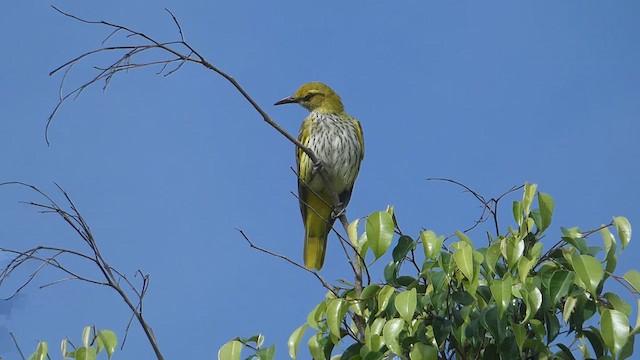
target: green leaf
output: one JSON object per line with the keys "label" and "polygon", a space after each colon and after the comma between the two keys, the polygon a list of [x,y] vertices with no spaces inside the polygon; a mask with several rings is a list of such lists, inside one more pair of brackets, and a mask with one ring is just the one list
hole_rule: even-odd
{"label": "green leaf", "polygon": [[498,343],[504,339],[505,333],[506,328],[498,313],[499,312],[498,308],[494,305],[489,305],[483,309],[481,313],[481,323],[484,328],[487,329]]}
{"label": "green leaf", "polygon": [[68,353],[68,356],[73,358],[77,360],[95,360],[97,357],[97,349],[93,347],[80,347],[75,350],[75,351]]}
{"label": "green leaf", "polygon": [[259,358],[261,360],[273,360],[275,356],[275,349],[276,351],[275,344],[266,348],[262,348],[258,349],[255,353]]}
{"label": "green leaf", "polygon": [[559,300],[567,295],[569,289],[573,283],[575,278],[575,273],[564,270],[556,270],[553,274],[550,280],[549,287],[549,292],[551,300],[551,307],[555,307]]}
{"label": "green leaf", "polygon": [[381,212],[375,212],[369,215],[366,222],[366,231],[369,245],[377,259],[381,257],[388,249],[392,241],[394,230],[392,217],[386,212],[379,211]]}
{"label": "green leaf", "polygon": [[569,296],[570,297],[567,297],[565,302],[562,315],[563,315],[563,319],[567,324],[569,319],[577,303],[577,298]]}
{"label": "green leaf", "polygon": [[240,360],[241,352],[243,344],[237,340],[233,340],[228,342],[221,347],[218,352],[218,360]]}
{"label": "green leaf", "polygon": [[635,292],[640,292],[640,273],[636,270],[628,270],[623,276],[623,278],[637,291]]}
{"label": "green leaf", "polygon": [[413,344],[410,354],[410,360],[438,360],[438,353],[437,349],[430,345],[418,342],[418,343]]}
{"label": "green leaf", "polygon": [[391,320],[387,321],[383,329],[383,336],[385,343],[391,350],[397,354],[403,354],[402,348],[400,344],[400,333],[403,329],[404,325],[404,320],[396,318]]}
{"label": "green leaf", "polygon": [[394,261],[400,262],[406,257],[408,252],[414,248],[415,243],[411,237],[404,235],[398,239],[398,243],[394,248],[392,252],[392,256]]}
{"label": "green leaf", "polygon": [[[357,219],[350,223],[347,228],[347,234],[350,241],[354,248],[358,248],[358,227],[360,219],[361,218],[357,218]],[[364,258],[365,254],[359,254]]]}
{"label": "green leaf", "polygon": [[501,255],[500,244],[498,243],[493,243],[487,250],[485,259],[488,267],[490,271],[494,274],[496,273],[496,265]]}
{"label": "green leaf", "polygon": [[530,207],[537,189],[537,185],[535,184],[531,184],[527,182],[525,186],[522,203],[523,212],[525,217],[529,216],[530,211]]}
{"label": "green leaf", "polygon": [[458,237],[461,241],[466,243],[470,246],[473,247],[473,244],[469,237],[464,233],[458,230],[456,230],[455,233],[456,237]]}
{"label": "green leaf", "polygon": [[378,292],[381,288],[379,284],[375,283],[370,285],[369,285],[364,288],[360,296],[361,299],[366,300],[367,300],[374,297]]}
{"label": "green leaf", "polygon": [[473,248],[465,242],[461,241],[461,242],[456,243],[457,247],[453,254],[454,260],[457,266],[466,278],[471,281],[474,277],[473,252]]}
{"label": "green leaf", "polygon": [[527,336],[526,333],[526,329],[525,325],[519,324],[514,324],[516,323],[512,324],[512,328],[516,342],[517,345],[520,352],[522,352],[522,348],[525,340]]}
{"label": "green leaf", "polygon": [[532,269],[536,262],[535,260],[531,260],[529,259],[525,256],[524,256],[519,259],[517,269],[518,267],[519,278],[522,283],[524,283],[526,278],[527,278],[531,269]]}
{"label": "green leaf", "polygon": [[308,314],[307,319],[307,324],[316,330],[320,330],[320,323],[324,318],[326,311],[327,305],[327,301],[322,301]]}
{"label": "green leaf", "polygon": [[[309,350],[314,360],[325,360],[324,345],[322,337],[322,333],[318,332],[310,338],[308,342]],[[220,357],[219,360],[223,360]]]}
{"label": "green leaf", "polygon": [[554,202],[553,198],[549,195],[544,193],[538,193],[538,200],[540,211],[541,218],[541,222],[538,226],[539,231],[543,231],[548,228],[551,223],[552,219],[553,212],[554,206]]}
{"label": "green leaf", "polygon": [[396,297],[394,302],[397,310],[401,317],[408,323],[412,321],[414,313],[416,309],[417,303],[417,293],[415,287],[413,289],[401,292]]}
{"label": "green leaf", "polygon": [[508,307],[511,300],[513,282],[511,277],[508,276],[501,280],[496,280],[490,287],[491,292],[496,301],[499,311],[499,316],[502,317],[505,311]]}
{"label": "green leaf", "polygon": [[29,358],[29,360],[45,360],[47,359],[48,351],[48,346],[46,342],[39,342],[36,350]]}
{"label": "green leaf", "polygon": [[542,304],[543,299],[541,291],[535,286],[531,285],[531,286],[527,285],[526,290],[527,291],[523,290],[524,299],[525,299],[526,310],[525,317],[522,323],[526,323],[531,317],[535,315]]}
{"label": "green leaf", "polygon": [[626,316],[628,317],[631,315],[632,309],[631,305],[621,299],[620,298],[617,294],[609,292],[608,292],[604,294],[604,296],[609,302],[613,307],[613,309],[620,311]]}
{"label": "green leaf", "polygon": [[84,327],[82,335],[82,342],[85,348],[88,347],[89,347],[89,339],[91,332],[91,327],[89,326],[85,326],[87,327]]}
{"label": "green leaf", "polygon": [[331,339],[335,345],[337,343],[341,337],[340,330],[342,321],[344,318],[348,309],[348,304],[346,300],[339,298],[329,300],[327,307],[326,317],[328,326],[330,331]]}
{"label": "green leaf", "polygon": [[378,304],[378,310],[377,315],[380,315],[387,307],[391,298],[395,291],[395,289],[389,285],[385,285],[380,291],[377,298]]}
{"label": "green leaf", "polygon": [[604,309],[601,314],[600,325],[600,332],[604,342],[614,355],[618,354],[627,341],[629,333],[629,327],[628,318],[621,312],[616,310]]}
{"label": "green leaf", "polygon": [[356,342],[348,347],[339,358],[339,359],[344,360],[348,360],[352,359],[357,360],[361,359],[360,355],[360,351],[362,347],[362,343]]}
{"label": "green leaf", "polygon": [[303,324],[303,325],[299,327],[295,330],[293,332],[290,336],[288,340],[289,355],[293,360],[297,360],[297,350],[300,342],[308,326],[307,324]]}
{"label": "green leaf", "polygon": [[631,238],[631,226],[628,220],[624,217],[614,217],[614,223],[617,229],[618,237],[622,244],[622,249],[626,248]]}
{"label": "green leaf", "polygon": [[430,230],[422,231],[420,235],[422,242],[424,251],[426,258],[431,259],[436,259],[442,248],[442,245],[444,241],[444,236],[437,237],[435,233]]}
{"label": "green leaf", "polygon": [[571,256],[571,261],[574,269],[579,278],[585,285],[587,289],[593,296],[597,296],[596,290],[604,275],[604,271],[600,262],[590,255],[578,255],[575,251]]}
{"label": "green leaf", "polygon": [[518,225],[519,226],[521,226],[523,221],[523,212],[522,203],[518,201],[513,201],[512,208],[514,219]]}
{"label": "green leaf", "polygon": [[98,353],[104,347],[110,360],[112,355],[115,351],[117,347],[117,343],[118,343],[116,334],[113,331],[106,329],[98,331],[97,337]]}

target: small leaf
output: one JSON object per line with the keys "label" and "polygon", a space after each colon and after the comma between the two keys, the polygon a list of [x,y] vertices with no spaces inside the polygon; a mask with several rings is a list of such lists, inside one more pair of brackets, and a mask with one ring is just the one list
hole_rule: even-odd
{"label": "small leaf", "polygon": [[522,203],[523,212],[525,217],[529,217],[528,216],[530,212],[530,207],[537,189],[537,185],[535,184],[531,184],[527,182],[525,186]]}
{"label": "small leaf", "polygon": [[413,318],[414,313],[416,309],[417,303],[417,293],[415,287],[413,289],[401,292],[397,295],[395,299],[394,304],[398,312],[403,319],[409,324]]}
{"label": "small leaf", "polygon": [[564,323],[568,323],[569,318],[574,310],[577,303],[577,298],[569,296],[570,297],[567,297],[565,302],[564,305],[563,314],[562,312]]}
{"label": "small leaf", "polygon": [[77,360],[95,360],[97,357],[97,352],[96,348],[92,347],[81,347],[68,354],[68,356],[73,358]]}
{"label": "small leaf", "polygon": [[410,353],[410,360],[438,360],[438,353],[437,349],[430,345],[419,343],[414,343]]}
{"label": "small leaf", "polygon": [[493,243],[487,250],[486,255],[485,260],[486,258],[486,263],[490,271],[494,274],[496,273],[496,265],[501,255],[500,244],[498,243]]}
{"label": "small leaf", "polygon": [[319,322],[324,318],[326,311],[327,301],[322,301],[308,314],[307,319],[307,323],[313,328],[320,331],[320,326]]}
{"label": "small leaf", "polygon": [[623,276],[623,277],[636,291],[640,293],[640,273],[636,270],[628,270]]}
{"label": "small leaf", "polygon": [[388,321],[385,325],[383,331],[383,336],[385,343],[391,350],[397,354],[403,354],[402,348],[399,341],[400,333],[403,329],[404,325],[404,320],[396,318]]}
{"label": "small leaf", "polygon": [[82,337],[82,342],[85,348],[88,347],[89,347],[89,339],[91,332],[91,328],[90,326],[86,326],[83,330]]}
{"label": "small leaf", "polygon": [[549,292],[551,299],[551,306],[554,307],[558,302],[562,298],[566,296],[570,287],[573,283],[575,278],[575,273],[564,270],[556,270],[551,277],[549,285]]}
{"label": "small leaf", "polygon": [[39,342],[36,350],[29,358],[29,360],[45,360],[47,359],[48,351],[48,346],[46,342]]}
{"label": "small leaf", "polygon": [[512,208],[514,219],[518,225],[519,226],[521,226],[523,221],[523,212],[522,203],[517,201],[513,201]]}
{"label": "small leaf", "polygon": [[499,311],[499,315],[501,318],[511,301],[511,299],[513,282],[511,277],[507,276],[502,280],[495,280],[493,284],[490,287],[491,292],[496,301]]}
{"label": "small leaf", "polygon": [[98,349],[105,348],[109,359],[110,359],[112,355],[115,351],[118,343],[116,334],[113,331],[106,329],[99,331],[97,335],[97,341]]}
{"label": "small leaf", "polygon": [[579,278],[585,285],[587,289],[593,296],[597,296],[596,291],[597,288],[604,275],[604,271],[600,262],[592,256],[586,255],[578,255],[575,251],[571,256],[571,261],[575,271]]}
{"label": "small leaf", "polygon": [[457,266],[463,274],[468,280],[473,280],[474,276],[473,255],[473,251],[472,247],[465,242],[460,241],[455,245],[459,245],[454,252],[453,257],[455,262]]}
{"label": "small leaf", "polygon": [[266,348],[261,348],[257,350],[256,350],[255,354],[259,357],[260,360],[273,360],[275,356],[275,345],[272,345]]}
{"label": "small leaf", "polygon": [[430,230],[422,231],[420,235],[422,242],[425,256],[429,259],[436,259],[437,255],[440,253],[444,239],[444,236],[437,237],[435,233]]}
{"label": "small leaf", "polygon": [[375,283],[370,285],[369,285],[364,288],[360,296],[361,300],[367,300],[375,296],[381,288],[379,284]]}
{"label": "small leaf", "polygon": [[395,291],[395,289],[389,285],[385,285],[380,291],[377,298],[378,304],[378,311],[377,315],[381,314],[387,307],[389,303],[390,298],[391,298]]}
{"label": "small leaf", "polygon": [[614,217],[614,223],[617,229],[618,237],[622,244],[622,249],[626,248],[631,238],[631,226],[628,220],[624,217]]}
{"label": "small leaf", "polygon": [[327,324],[329,328],[331,336],[331,340],[336,344],[341,337],[340,332],[341,325],[342,321],[346,314],[348,308],[348,304],[345,299],[338,298],[334,299],[328,301],[326,316],[327,320]]}
{"label": "small leaf", "polygon": [[604,296],[609,302],[613,307],[613,309],[620,311],[626,316],[628,317],[631,315],[632,309],[631,305],[621,299],[620,298],[617,294],[609,292],[608,292],[604,294]]}
{"label": "small leaf", "polygon": [[407,253],[413,249],[415,245],[415,243],[411,237],[404,235],[398,239],[398,244],[393,248],[392,254],[393,260],[399,262],[403,260],[407,255]]}
{"label": "small leaf", "polygon": [[[361,219],[359,217],[348,225],[347,232],[348,237],[352,245],[356,248],[358,247],[358,226]],[[364,257],[365,254],[359,254],[363,257]]]}
{"label": "small leaf", "polygon": [[629,325],[627,317],[621,312],[616,310],[604,309],[602,312],[600,322],[600,332],[604,342],[614,355],[618,354],[627,341],[629,333]]}
{"label": "small leaf", "polygon": [[554,206],[554,202],[553,198],[549,195],[544,193],[538,193],[538,201],[540,210],[541,220],[541,224],[539,224],[539,230],[543,231],[548,228],[551,223]]}
{"label": "small leaf", "polygon": [[290,336],[288,340],[289,355],[293,360],[297,360],[297,352],[299,344],[308,326],[307,324],[303,324],[303,325],[297,328]]}
{"label": "small leaf", "polygon": [[375,212],[368,216],[366,223],[366,231],[369,245],[377,259],[381,257],[388,249],[392,241],[394,230],[393,221],[390,215],[386,212]]}
{"label": "small leaf", "polygon": [[228,342],[221,347],[218,352],[218,360],[240,360],[240,358],[242,347],[242,343],[236,340],[233,340]]}

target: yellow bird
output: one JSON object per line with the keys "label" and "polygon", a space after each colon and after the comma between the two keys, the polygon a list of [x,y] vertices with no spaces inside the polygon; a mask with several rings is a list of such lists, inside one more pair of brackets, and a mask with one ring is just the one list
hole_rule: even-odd
{"label": "yellow bird", "polygon": [[[297,103],[311,112],[302,123],[298,138],[300,142],[312,151],[320,161],[322,167],[328,176],[328,184],[326,184],[308,156],[300,149],[296,147],[296,155],[298,175],[298,190],[301,211],[305,229],[304,260],[306,268],[320,270],[324,262],[328,235],[336,218],[335,214],[345,209],[349,201],[364,153],[363,132],[360,123],[345,112],[340,96],[325,84],[318,82],[311,82],[301,86],[294,94],[275,103],[275,105]],[[335,205],[332,194],[332,190],[337,194],[340,202]]]}

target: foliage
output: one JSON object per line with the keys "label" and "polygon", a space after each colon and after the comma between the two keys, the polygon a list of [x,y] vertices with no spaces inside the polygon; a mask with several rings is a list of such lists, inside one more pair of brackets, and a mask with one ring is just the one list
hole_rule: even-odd
{"label": "foliage", "polygon": [[[98,354],[104,349],[109,360],[117,347],[117,336],[113,331],[105,329],[98,331],[94,328],[88,326],[84,328],[82,336],[82,346],[71,351],[67,351],[68,346],[72,343],[67,339],[63,339],[61,343],[62,359],[90,360],[94,360],[98,358]],[[36,350],[29,358],[29,360],[43,360],[48,359],[48,346],[46,342],[39,342]]]}
{"label": "foliage", "polygon": [[[395,358],[418,360],[448,359],[572,359],[576,357],[604,359],[625,359],[633,355],[634,335],[640,331],[639,318],[632,329],[629,324],[632,307],[613,292],[605,292],[605,282],[613,278],[636,296],[640,290],[640,272],[632,270],[621,277],[614,274],[618,252],[627,246],[631,237],[631,226],[624,217],[617,217],[609,224],[584,233],[577,228],[561,229],[561,239],[546,252],[541,240],[551,223],[554,204],[552,197],[536,191],[536,185],[525,184],[522,201],[513,201],[514,227],[509,227],[505,234],[488,235],[488,247],[478,247],[463,232],[457,232],[450,242],[428,230],[415,239],[400,232],[391,209],[371,214],[367,219],[364,233],[356,240],[358,222],[351,223],[349,237],[363,259],[371,252],[376,260],[391,251],[391,259],[384,269],[384,282],[367,284],[360,293],[355,287],[339,288],[337,295],[331,292],[309,313],[306,322],[292,333],[288,343],[290,357],[294,359],[306,330],[313,330],[308,342],[308,351],[314,359],[370,360]],[[243,344],[255,350],[249,358],[269,360],[274,358],[275,348],[261,349],[262,341],[256,338],[236,339],[224,345],[219,354],[219,360],[240,360]],[[602,246],[596,246],[586,238],[598,232],[602,238]],[[358,330],[357,321],[365,321],[364,333]],[[616,229],[617,238],[609,229]],[[538,207],[532,210],[535,199]]]}

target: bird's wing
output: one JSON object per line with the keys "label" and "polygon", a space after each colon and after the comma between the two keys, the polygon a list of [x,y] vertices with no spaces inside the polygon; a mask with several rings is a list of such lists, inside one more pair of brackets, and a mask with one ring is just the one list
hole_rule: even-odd
{"label": "bird's wing", "polygon": [[[312,179],[313,173],[312,169],[313,165],[311,160],[302,149],[296,146],[296,157],[298,177],[298,194],[303,221],[306,221],[306,217],[307,207],[304,202],[308,195],[311,191],[308,186]],[[310,118],[306,118],[302,123],[298,137],[298,139],[302,144],[306,146],[309,140],[312,120]]]}

